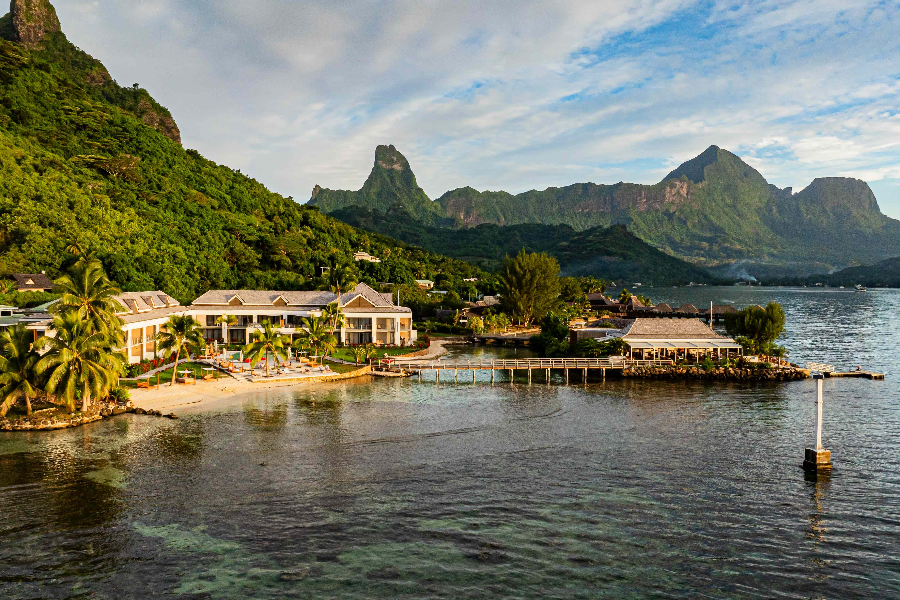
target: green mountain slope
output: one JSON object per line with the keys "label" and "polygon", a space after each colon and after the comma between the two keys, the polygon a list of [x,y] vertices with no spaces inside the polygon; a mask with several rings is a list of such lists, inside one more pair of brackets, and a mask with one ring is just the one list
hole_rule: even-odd
{"label": "green mountain slope", "polygon": [[398,205],[421,220],[432,223],[435,217],[439,217],[440,207],[434,204],[419,186],[407,160],[394,146],[379,145],[376,149],[374,164],[369,176],[359,191],[331,190],[315,185],[309,204],[318,207],[324,212],[329,213],[354,205],[363,205],[382,212]]}
{"label": "green mountain slope", "polygon": [[498,270],[505,256],[513,256],[522,248],[535,252],[546,252],[559,260],[563,275],[589,275],[619,281],[650,283],[661,285],[684,284],[691,282],[715,282],[714,278],[704,270],[653,248],[632,234],[622,225],[578,231],[567,225],[524,224],[508,226],[485,224],[465,229],[439,228],[423,226],[411,215],[396,207],[385,214],[356,205],[335,211],[333,216],[360,228],[385,234],[432,251],[438,251],[490,270]]}
{"label": "green mountain slope", "polygon": [[[734,154],[713,146],[680,166],[659,183],[652,185],[621,183],[610,185],[583,183],[513,194],[501,191],[480,192],[468,186],[449,191],[431,204],[440,206],[439,215],[451,221],[430,219],[429,223],[443,226],[474,227],[484,224],[511,225],[526,224],[567,225],[579,230],[624,223],[634,235],[669,254],[709,268],[748,260],[748,269],[777,267],[781,271],[807,273],[874,261],[900,254],[900,223],[882,214],[867,183],[849,178],[818,179],[796,195],[769,184],[762,175]],[[354,202],[385,213],[390,203],[375,204],[357,195],[341,206],[319,204],[328,213]],[[425,210],[409,211],[416,217]]]}
{"label": "green mountain slope", "polygon": [[[172,116],[142,89],[119,87],[100,63],[72,45],[60,30],[51,5],[44,0],[14,0],[12,13],[0,19],[0,157],[0,273],[46,271],[55,278],[74,256],[68,249],[73,246],[96,252],[113,279],[127,290],[162,289],[184,302],[210,288],[265,288],[304,289],[318,284],[319,269],[335,260],[349,260],[364,280],[412,283],[415,278],[434,277],[440,272],[470,277],[478,271],[474,267],[353,228],[321,214],[315,207],[304,206],[271,192],[255,180],[182,148]],[[351,256],[358,249],[382,258],[382,263],[352,263]]]}

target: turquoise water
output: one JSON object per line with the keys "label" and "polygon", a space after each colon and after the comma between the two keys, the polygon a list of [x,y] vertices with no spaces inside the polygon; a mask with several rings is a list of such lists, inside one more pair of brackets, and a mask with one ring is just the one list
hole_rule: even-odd
{"label": "turquoise water", "polygon": [[[862,364],[888,372],[887,381],[826,380],[825,444],[833,453],[835,468],[831,478],[809,481],[798,466],[811,439],[814,414],[812,381],[777,384],[721,384],[619,380],[565,386],[557,374],[551,382],[501,379],[492,386],[486,375],[461,374],[460,383],[381,380],[253,393],[181,414],[177,421],[128,414],[77,429],[41,434],[0,434],[0,598],[145,598],[152,594],[189,598],[366,598],[827,597],[900,597],[900,454],[896,449],[900,426],[894,347],[899,292],[853,293],[697,288],[647,291],[657,301],[766,302],[771,296],[783,302],[791,320],[787,340],[793,359]],[[513,352],[460,348],[459,354]]]}

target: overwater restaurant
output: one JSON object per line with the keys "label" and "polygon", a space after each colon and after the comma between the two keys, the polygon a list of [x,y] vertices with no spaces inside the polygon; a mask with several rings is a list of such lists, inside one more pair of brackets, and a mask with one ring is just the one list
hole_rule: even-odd
{"label": "overwater restaurant", "polygon": [[742,346],[732,339],[718,334],[699,319],[637,318],[626,330],[622,337],[627,345],[627,355],[631,358],[641,360],[653,360],[666,359],[698,362],[706,357],[716,360],[738,357],[742,355]]}

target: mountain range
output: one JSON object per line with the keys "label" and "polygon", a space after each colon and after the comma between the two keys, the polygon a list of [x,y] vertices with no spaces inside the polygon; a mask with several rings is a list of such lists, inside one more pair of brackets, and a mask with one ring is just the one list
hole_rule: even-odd
{"label": "mountain range", "polygon": [[[377,146],[375,163],[368,179],[359,191],[336,191],[316,186],[309,202],[328,214],[357,207],[388,214],[397,208],[426,226],[461,230],[486,224],[505,226],[526,224],[565,225],[576,231],[619,224],[626,226],[631,233],[667,254],[725,274],[736,262],[752,274],[804,274],[875,262],[900,254],[900,222],[882,214],[872,191],[863,180],[841,177],[818,178],[798,193],[769,184],[760,173],[730,151],[713,146],[669,173],[661,182],[652,185],[619,183],[609,185],[582,183],[512,194],[501,191],[478,191],[470,187],[454,189],[432,202],[418,185],[406,158],[392,146]],[[587,250],[580,260],[590,262]]]}

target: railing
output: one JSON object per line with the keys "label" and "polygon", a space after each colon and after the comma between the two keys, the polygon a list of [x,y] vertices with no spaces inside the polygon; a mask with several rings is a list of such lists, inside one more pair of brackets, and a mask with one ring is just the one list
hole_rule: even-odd
{"label": "railing", "polygon": [[823,373],[827,372],[832,373],[836,372],[836,367],[833,365],[811,362],[807,362],[805,365],[808,370],[821,372]]}
{"label": "railing", "polygon": [[550,359],[529,359],[515,360],[497,359],[489,361],[442,362],[418,363],[403,363],[403,368],[409,370],[519,370],[542,369],[595,369],[599,368],[620,369],[627,367],[644,366],[668,366],[674,364],[672,360],[634,360],[621,357],[612,357],[599,359],[566,358]]}

